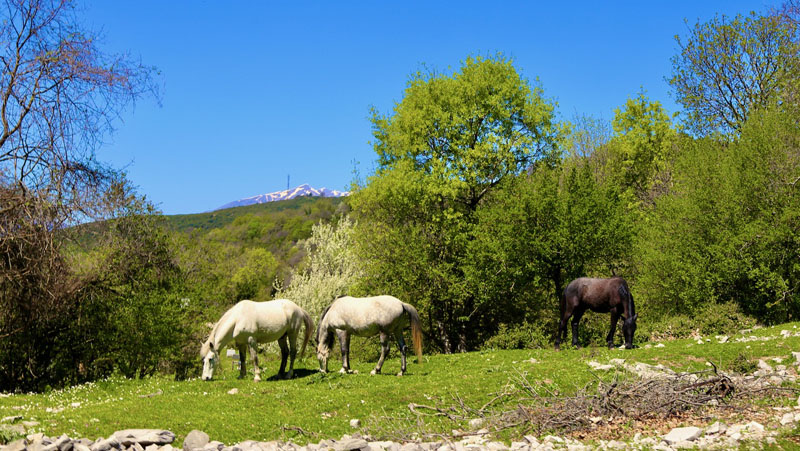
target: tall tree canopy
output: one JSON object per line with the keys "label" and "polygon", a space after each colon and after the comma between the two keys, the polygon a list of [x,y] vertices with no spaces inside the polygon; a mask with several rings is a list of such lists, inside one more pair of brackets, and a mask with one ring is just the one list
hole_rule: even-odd
{"label": "tall tree canopy", "polygon": [[520,173],[537,161],[555,157],[558,129],[553,118],[554,105],[544,98],[541,87],[532,87],[515,69],[511,60],[499,55],[491,58],[471,57],[454,73],[419,72],[410,78],[403,100],[395,105],[393,113],[385,117],[373,111],[374,148],[379,158],[379,167],[367,186],[352,195],[353,214],[366,219],[359,222],[359,247],[366,264],[367,279],[371,285],[363,290],[389,292],[417,305],[434,333],[434,340],[444,351],[465,350],[474,346],[476,321],[481,313],[476,307],[476,296],[465,279],[468,243],[474,238],[477,211],[486,195],[506,177]]}
{"label": "tall tree canopy", "polygon": [[673,72],[669,82],[675,91],[677,101],[687,110],[690,127],[696,132],[703,134],[716,130],[738,132],[752,109],[765,107],[781,100],[782,92],[797,80],[800,61],[796,37],[797,23],[777,15],[759,15],[751,12],[748,16],[738,15],[732,18],[720,15],[707,22],[698,22],[684,41],[676,35],[676,40],[680,48],[680,53],[672,58]]}

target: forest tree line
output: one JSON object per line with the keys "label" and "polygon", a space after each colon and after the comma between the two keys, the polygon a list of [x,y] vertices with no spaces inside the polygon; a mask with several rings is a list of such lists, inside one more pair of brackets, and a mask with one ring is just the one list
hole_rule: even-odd
{"label": "forest tree line", "polygon": [[[637,339],[722,332],[751,322],[777,323],[796,319],[800,309],[800,136],[798,6],[793,0],[769,11],[696,23],[678,42],[672,74],[665,74],[683,111],[674,116],[643,91],[621,100],[611,122],[585,115],[564,120],[544,87],[527,79],[505,55],[469,56],[452,72],[419,72],[410,77],[403,96],[390,112],[371,112],[376,172],[354,181],[353,193],[344,203],[314,202],[292,211],[242,215],[223,226],[179,231],[133,188],[123,173],[98,163],[94,156],[115,117],[136,100],[160,96],[156,69],[96,49],[92,36],[78,27],[72,2],[32,0],[8,3],[13,14],[0,30],[5,42],[35,42],[35,47],[1,48],[6,60],[19,62],[3,69],[3,133],[0,137],[0,232],[0,390],[35,390],[92,380],[117,372],[132,378],[168,371],[183,379],[197,374],[199,344],[212,321],[237,300],[288,297],[315,315],[337,295],[390,294],[416,306],[422,317],[428,351],[459,352],[485,347],[550,347],[556,328],[559,294],[576,276],[623,276],[629,281],[640,318]],[[607,317],[589,318],[582,341],[604,336]],[[38,58],[41,47],[61,65]],[[31,98],[29,107],[12,101]]]}

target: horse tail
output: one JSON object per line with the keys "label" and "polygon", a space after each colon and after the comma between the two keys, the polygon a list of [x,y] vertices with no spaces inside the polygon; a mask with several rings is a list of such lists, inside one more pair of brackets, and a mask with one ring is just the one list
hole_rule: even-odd
{"label": "horse tail", "polygon": [[314,330],[314,324],[312,319],[306,311],[301,308],[302,319],[303,319],[305,326],[305,330],[304,337],[300,352],[301,361],[304,357],[304,355],[307,344],[309,342],[311,335]]}
{"label": "horse tail", "polygon": [[412,339],[415,353],[417,357],[417,363],[421,363],[422,355],[422,338],[421,323],[419,315],[416,309],[411,305],[403,302],[403,310],[409,315],[412,333]]}
{"label": "horse tail", "polygon": [[626,282],[623,279],[618,289],[618,292],[621,298],[625,303],[625,309],[627,313],[627,318],[632,318],[635,314],[635,309],[632,294],[629,289]]}

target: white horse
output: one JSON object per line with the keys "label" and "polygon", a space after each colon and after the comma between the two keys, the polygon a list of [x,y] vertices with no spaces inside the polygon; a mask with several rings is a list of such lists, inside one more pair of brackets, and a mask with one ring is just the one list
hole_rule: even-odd
{"label": "white horse", "polygon": [[419,315],[414,307],[391,296],[384,295],[375,297],[357,298],[347,296],[336,298],[332,304],[323,311],[317,330],[318,347],[317,352],[321,372],[327,372],[327,361],[334,342],[334,331],[339,338],[342,356],[342,373],[350,373],[349,356],[350,335],[368,337],[380,334],[381,354],[377,365],[371,374],[379,374],[389,350],[389,338],[394,337],[398,344],[401,354],[401,370],[397,376],[402,376],[406,370],[406,347],[402,331],[410,324],[417,361],[420,364],[422,353],[422,338]]}
{"label": "white horse", "polygon": [[[278,340],[281,352],[281,364],[278,377],[292,378],[294,361],[296,356],[296,340],[302,326],[305,325],[305,334],[300,353],[302,358],[308,341],[314,328],[314,324],[308,313],[290,300],[280,299],[264,302],[255,302],[248,300],[242,300],[228,310],[214,326],[206,342],[202,345],[201,354],[204,362],[202,380],[211,380],[214,371],[219,362],[219,354],[222,348],[233,341],[239,352],[240,364],[240,379],[246,376],[245,352],[248,347],[254,364],[255,381],[260,381],[260,369],[258,364],[256,344]],[[290,360],[288,374],[284,373],[288,356]]]}

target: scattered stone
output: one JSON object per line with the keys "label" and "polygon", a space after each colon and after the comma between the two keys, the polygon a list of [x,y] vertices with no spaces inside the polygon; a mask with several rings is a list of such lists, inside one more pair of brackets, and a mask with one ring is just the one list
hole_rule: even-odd
{"label": "scattered stone", "polygon": [[138,396],[141,398],[149,398],[157,396],[163,394],[163,391],[160,389],[159,388],[156,392],[148,394],[140,395]]}
{"label": "scattered stone", "polygon": [[792,355],[795,359],[795,365],[796,365],[800,364],[800,352],[791,352]]}
{"label": "scattered stone", "polygon": [[783,426],[790,424],[795,422],[795,414],[793,413],[787,413],[782,416],[780,423]]}
{"label": "scattered stone", "polygon": [[672,429],[669,433],[664,436],[663,439],[666,443],[671,445],[674,444],[687,441],[693,441],[700,437],[702,430],[697,427],[683,427]]}
{"label": "scattered stone", "polygon": [[343,440],[335,443],[333,447],[337,451],[344,451],[361,450],[365,450],[369,448],[368,443],[363,439],[359,439],[353,438],[351,439]]}
{"label": "scattered stone", "polygon": [[616,359],[610,359],[609,363],[617,366],[621,366],[624,364],[625,360],[625,359],[614,358]]}
{"label": "scattered stone", "polygon": [[654,346],[656,348],[662,348],[666,346],[662,343],[659,343]]}
{"label": "scattered stone", "polygon": [[3,449],[5,451],[24,451],[26,448],[26,440],[24,439],[18,439],[4,446]]}
{"label": "scattered stone", "polygon": [[3,435],[12,436],[23,436],[26,432],[26,428],[21,424],[0,424],[0,431]]}
{"label": "scattered stone", "polygon": [[753,421],[751,421],[745,425],[745,427],[748,431],[753,432],[763,432],[764,430],[764,426],[757,422]]}
{"label": "scattered stone", "polygon": [[614,365],[603,364],[593,361],[586,363],[591,367],[596,370],[605,371],[609,370],[614,369]]}
{"label": "scattered stone", "polygon": [[360,428],[361,426],[361,421],[358,419],[351,419],[349,423],[351,428]]}
{"label": "scattered stone", "polygon": [[727,429],[727,425],[718,421],[709,426],[704,433],[708,435],[724,434]]}
{"label": "scattered stone", "polygon": [[719,344],[726,343],[728,342],[729,338],[728,336],[724,335],[720,336],[717,336],[715,337],[718,341]]}
{"label": "scattered stone", "polygon": [[112,449],[112,448],[116,448],[120,446],[120,442],[112,436],[111,438],[107,439],[99,439],[96,441],[89,447],[90,451],[108,451]]}
{"label": "scattered stone", "polygon": [[472,419],[469,421],[469,425],[471,429],[478,429],[482,427],[486,421],[482,418],[474,418],[476,419]]}
{"label": "scattered stone", "polygon": [[759,370],[763,370],[764,371],[768,374],[773,372],[774,371],[772,367],[766,362],[764,360],[760,359],[758,362],[758,366]]}
{"label": "scattered stone", "polygon": [[31,429],[32,428],[40,425],[40,423],[36,421],[21,421],[23,422],[19,423],[27,429]]}
{"label": "scattered stone", "polygon": [[20,420],[22,420],[23,417],[20,415],[13,415],[11,416],[7,416],[1,419],[0,423],[14,423]]}
{"label": "scattered stone", "polygon": [[182,450],[187,451],[191,451],[197,448],[204,448],[208,444],[210,439],[207,433],[199,430],[191,430],[187,435],[183,442]]}
{"label": "scattered stone", "polygon": [[238,388],[233,388],[226,393],[230,395],[235,395],[239,393],[239,392]]}
{"label": "scattered stone", "polygon": [[114,438],[123,446],[130,446],[136,443],[145,446],[152,444],[164,445],[172,443],[175,438],[175,434],[170,431],[154,429],[129,429],[127,430],[117,431],[111,436]]}

